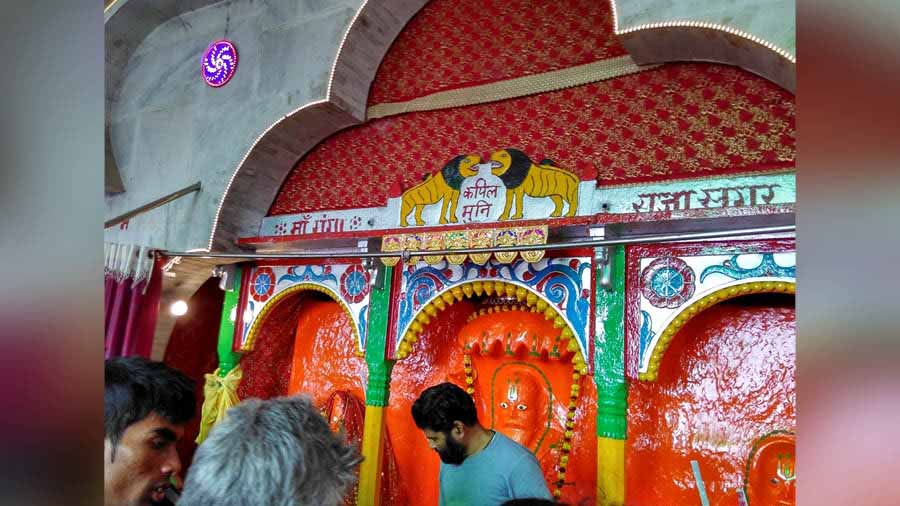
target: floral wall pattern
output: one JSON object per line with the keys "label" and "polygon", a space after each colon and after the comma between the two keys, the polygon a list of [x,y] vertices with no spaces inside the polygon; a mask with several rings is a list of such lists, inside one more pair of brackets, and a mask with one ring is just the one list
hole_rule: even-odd
{"label": "floral wall pattern", "polygon": [[625,55],[625,51],[613,34],[613,19],[609,2],[589,0],[534,1],[530,0],[432,0],[410,21],[394,42],[380,65],[370,92],[369,104],[401,101],[441,91],[540,73]]}
{"label": "floral wall pattern", "polygon": [[289,174],[268,213],[272,216],[321,210],[384,206],[388,199],[421,182],[424,176],[440,170],[451,158],[462,153],[477,154],[486,160],[498,145],[524,150],[535,160],[549,159],[575,173],[582,181],[597,180],[599,187],[726,175],[781,171],[793,168],[795,157],[795,108],[792,95],[765,80],[734,67],[687,63],[667,65],[635,74],[558,91],[473,106],[403,114],[374,120],[331,136],[307,154]]}

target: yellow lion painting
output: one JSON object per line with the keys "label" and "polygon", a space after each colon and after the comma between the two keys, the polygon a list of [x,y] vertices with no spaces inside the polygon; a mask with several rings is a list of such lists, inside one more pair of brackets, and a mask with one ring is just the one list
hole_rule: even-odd
{"label": "yellow lion painting", "polygon": [[[490,158],[492,165],[492,173],[500,178],[507,188],[505,208],[498,220],[517,219],[523,218],[523,196],[540,197],[549,197],[556,207],[550,217],[563,216],[563,202],[568,203],[568,208],[564,216],[571,217],[576,215],[578,203],[579,178],[571,172],[548,163],[534,164],[526,154],[519,150],[508,148],[493,153]],[[510,217],[514,203],[517,211]]]}
{"label": "yellow lion painting", "polygon": [[[481,161],[480,157],[476,155],[459,155],[446,164],[439,172],[427,175],[424,181],[404,192],[401,199],[400,226],[408,226],[407,217],[411,211],[415,208],[415,223],[420,226],[424,224],[421,215],[424,207],[441,201],[440,224],[457,223],[456,210],[460,188],[464,179],[477,174],[477,169],[471,169]],[[447,212],[449,207],[449,217]]]}

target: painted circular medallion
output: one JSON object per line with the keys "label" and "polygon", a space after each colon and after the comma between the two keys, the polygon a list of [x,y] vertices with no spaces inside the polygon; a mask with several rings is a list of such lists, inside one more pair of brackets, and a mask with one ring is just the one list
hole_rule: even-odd
{"label": "painted circular medallion", "polygon": [[201,63],[201,72],[206,83],[210,86],[215,87],[219,87],[223,86],[229,82],[234,74],[238,61],[238,55],[235,47],[229,40],[218,40],[209,45],[204,54]]}
{"label": "painted circular medallion", "polygon": [[677,308],[690,299],[695,289],[695,276],[692,268],[679,258],[673,257],[662,257],[656,259],[645,268],[641,275],[641,281],[642,293],[653,306],[663,308]]}
{"label": "painted circular medallion", "polygon": [[251,295],[253,299],[260,302],[265,302],[271,296],[274,291],[275,285],[275,275],[272,269],[268,267],[259,267],[254,273],[251,279]]}
{"label": "painted circular medallion", "polygon": [[359,263],[351,266],[341,275],[341,293],[343,298],[350,303],[354,304],[362,301],[369,291],[369,286],[370,276]]}

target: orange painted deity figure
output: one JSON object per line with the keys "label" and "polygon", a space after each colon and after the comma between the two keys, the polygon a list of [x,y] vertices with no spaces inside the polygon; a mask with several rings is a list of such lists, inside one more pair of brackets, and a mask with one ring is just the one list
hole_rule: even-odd
{"label": "orange painted deity figure", "polygon": [[534,452],[537,451],[550,426],[549,382],[542,378],[535,367],[517,363],[500,366],[494,374],[491,405],[494,428]]}
{"label": "orange painted deity figure", "polygon": [[[459,332],[459,342],[464,349],[463,362],[465,378],[457,378],[457,383],[470,385],[469,391],[490,421],[490,427],[530,450],[536,456],[547,486],[552,490],[558,488],[565,502],[574,504],[593,493],[593,486],[585,486],[582,461],[570,462],[571,440],[576,436],[575,421],[577,406],[569,407],[577,397],[577,382],[581,375],[573,376],[570,350],[559,351],[560,330],[540,312],[513,309],[497,311],[495,306],[493,311],[479,311]],[[592,466],[588,480],[592,480],[595,473]],[[558,392],[569,394],[560,398]],[[566,432],[571,424],[571,433]]]}
{"label": "orange painted deity figure", "polygon": [[791,433],[779,431],[768,435],[759,440],[752,451],[748,461],[746,480],[745,484],[747,499],[750,506],[794,506],[796,502],[796,471],[795,460],[796,456],[795,435]]}
{"label": "orange painted deity figure", "polygon": [[557,444],[561,438],[561,434],[552,428],[551,386],[549,381],[536,366],[519,362],[511,362],[498,367],[493,374],[491,408],[493,428],[526,447],[536,455],[549,486],[555,478],[558,457]]}

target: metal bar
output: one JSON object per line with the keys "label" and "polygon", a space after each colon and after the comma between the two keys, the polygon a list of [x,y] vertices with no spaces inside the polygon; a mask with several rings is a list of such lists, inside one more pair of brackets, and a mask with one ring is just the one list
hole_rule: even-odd
{"label": "metal bar", "polygon": [[701,504],[703,506],[709,506],[709,500],[706,491],[704,482],[701,475],[698,462],[695,460],[691,460],[691,465],[700,498]]}
{"label": "metal bar", "polygon": [[278,253],[224,253],[180,252],[162,251],[162,255],[171,256],[211,258],[281,259],[349,257],[353,258],[394,257],[410,258],[414,256],[481,253],[504,251],[520,251],[549,250],[654,243],[721,238],[731,238],[750,235],[794,233],[796,228],[795,224],[786,226],[763,227],[706,232],[693,232],[673,234],[661,234],[605,239],[582,240],[538,245],[522,245],[503,247],[432,250],[414,251],[380,252],[331,250],[322,252]]}
{"label": "metal bar", "polygon": [[109,228],[127,221],[131,218],[149,211],[166,204],[188,194],[201,190],[201,181],[177,191],[116,217],[105,222],[104,228]]}

